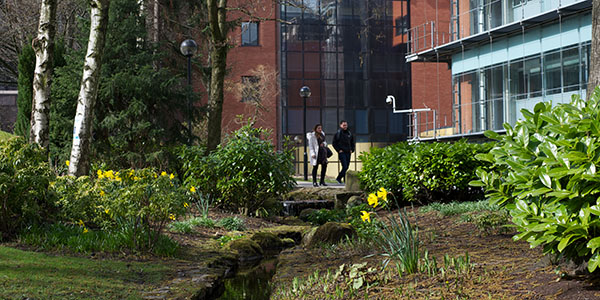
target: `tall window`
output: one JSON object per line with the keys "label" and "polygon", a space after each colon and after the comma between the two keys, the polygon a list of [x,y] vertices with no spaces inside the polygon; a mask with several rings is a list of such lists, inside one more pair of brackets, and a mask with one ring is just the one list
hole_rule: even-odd
{"label": "tall window", "polygon": [[241,95],[242,95],[241,102],[256,102],[260,101],[259,77],[255,76],[242,76],[242,80]]}
{"label": "tall window", "polygon": [[243,22],[242,25],[241,29],[242,35],[242,46],[257,46],[259,45],[258,40],[258,28],[259,24],[256,22]]}

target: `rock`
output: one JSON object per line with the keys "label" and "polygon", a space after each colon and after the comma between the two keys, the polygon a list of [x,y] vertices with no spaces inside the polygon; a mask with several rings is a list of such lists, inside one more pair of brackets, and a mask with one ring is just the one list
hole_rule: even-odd
{"label": "rock", "polygon": [[264,251],[271,250],[275,250],[283,248],[283,243],[280,238],[275,235],[274,233],[266,232],[258,232],[254,234],[253,234],[251,238],[250,239],[256,242],[260,247]]}
{"label": "rock", "polygon": [[345,187],[346,191],[361,191],[360,182],[358,175],[359,171],[349,171],[346,173],[345,182]]}
{"label": "rock", "polygon": [[285,238],[281,239],[284,248],[289,248],[295,246],[296,242],[293,239],[289,238]]}
{"label": "rock", "polygon": [[335,206],[334,204],[335,209],[344,209],[346,206],[347,201],[353,196],[361,196],[363,192],[344,192],[336,194],[335,199]]}
{"label": "rock", "polygon": [[338,243],[346,237],[352,237],[356,235],[356,231],[350,224],[346,223],[329,222],[319,227],[313,232],[310,232],[305,236],[304,243],[307,247],[314,247],[320,244],[331,244]]}
{"label": "rock", "polygon": [[304,221],[308,221],[308,217],[315,212],[319,210],[318,209],[312,208],[306,208],[302,210],[299,215],[299,218]]}
{"label": "rock", "polygon": [[278,222],[287,226],[308,226],[309,224],[304,221],[300,220],[298,217],[294,216],[287,216],[289,217],[285,217]]}
{"label": "rock", "polygon": [[[311,226],[295,226],[283,225],[281,226],[266,228],[264,231],[273,233],[274,234],[281,239],[289,238],[295,241],[295,243],[299,243],[302,241],[303,237],[311,228]],[[301,223],[305,224],[304,222]]]}
{"label": "rock", "polygon": [[230,242],[225,246],[225,250],[233,250],[237,252],[239,256],[239,261],[245,261],[254,260],[262,258],[263,254],[263,250],[257,242],[253,240],[246,238],[235,240]]}
{"label": "rock", "polygon": [[356,196],[351,196],[348,200],[346,204],[346,209],[350,209],[350,208],[358,206],[364,203],[364,202],[361,196],[358,196],[354,195]]}

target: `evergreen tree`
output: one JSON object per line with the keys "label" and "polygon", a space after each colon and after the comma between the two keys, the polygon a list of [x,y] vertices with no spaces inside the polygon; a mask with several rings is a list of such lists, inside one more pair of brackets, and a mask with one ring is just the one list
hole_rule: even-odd
{"label": "evergreen tree", "polygon": [[18,86],[17,107],[18,111],[14,131],[15,135],[23,136],[27,140],[29,139],[30,121],[32,98],[32,86],[35,63],[35,54],[31,46],[28,42],[23,48],[19,56],[18,63]]}
{"label": "evergreen tree", "polygon": [[[185,131],[179,116],[185,116],[186,106],[184,88],[181,73],[186,69],[182,66],[174,68],[177,72],[164,68],[158,69],[154,67],[156,61],[166,61],[156,49],[154,44],[148,42],[144,15],[140,14],[140,9],[137,1],[121,0],[112,0],[109,12],[109,22],[101,72],[101,78],[97,101],[94,108],[93,131],[91,149],[91,162],[96,163],[103,163],[110,168],[121,168],[151,166],[166,168],[169,161],[169,151],[171,147],[185,141]],[[51,129],[51,156],[57,161],[62,162],[68,159],[71,148],[74,118],[85,49],[71,51],[68,56],[66,66],[56,69],[52,92]],[[80,44],[87,45],[87,36],[83,35]],[[82,28],[89,28],[88,20],[83,20]],[[87,33],[87,29],[81,29],[82,33]]]}

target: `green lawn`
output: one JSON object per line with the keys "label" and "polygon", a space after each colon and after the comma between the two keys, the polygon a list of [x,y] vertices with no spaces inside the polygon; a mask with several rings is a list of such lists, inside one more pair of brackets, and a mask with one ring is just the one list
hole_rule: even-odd
{"label": "green lawn", "polygon": [[0,141],[5,140],[9,138],[10,138],[15,136],[11,134],[3,131],[0,131]]}
{"label": "green lawn", "polygon": [[52,255],[26,251],[0,246],[0,299],[23,299],[27,298],[38,299],[140,299],[142,291],[152,291],[170,272],[169,268],[165,265],[154,263],[145,263],[95,259]]}

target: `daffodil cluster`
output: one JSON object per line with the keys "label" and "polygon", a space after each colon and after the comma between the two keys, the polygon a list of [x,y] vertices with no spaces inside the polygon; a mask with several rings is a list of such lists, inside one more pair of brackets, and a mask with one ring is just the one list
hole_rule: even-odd
{"label": "daffodil cluster", "polygon": [[[382,207],[386,207],[388,202],[387,201],[387,191],[382,187],[375,193],[370,193],[367,199],[367,202],[371,207],[376,208],[379,206]],[[370,216],[371,216],[370,212],[364,210],[362,211],[361,212],[361,218],[363,222],[371,222],[371,220]]]}

